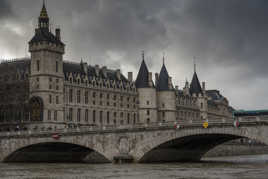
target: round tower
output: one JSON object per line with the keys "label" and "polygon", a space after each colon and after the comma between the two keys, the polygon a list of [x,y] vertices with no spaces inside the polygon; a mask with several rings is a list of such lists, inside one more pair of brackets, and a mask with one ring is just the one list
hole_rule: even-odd
{"label": "round tower", "polygon": [[157,116],[157,104],[156,91],[152,78],[152,73],[148,71],[148,69],[144,59],[144,52],[142,55],[142,61],[137,78],[136,79],[135,84],[138,92],[139,108],[139,119],[140,123],[151,123],[156,122],[158,121]]}
{"label": "round tower", "polygon": [[168,122],[175,121],[176,119],[176,96],[175,91],[172,84],[172,80],[168,73],[164,63],[164,57],[163,60],[163,64],[161,69],[160,74],[158,78],[156,78],[156,83],[158,107],[158,117],[159,121],[164,122]]}

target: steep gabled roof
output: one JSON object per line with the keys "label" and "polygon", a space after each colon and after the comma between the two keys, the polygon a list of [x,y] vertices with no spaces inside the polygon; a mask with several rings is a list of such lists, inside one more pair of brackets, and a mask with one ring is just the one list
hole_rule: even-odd
{"label": "steep gabled roof", "polygon": [[150,87],[149,82],[149,72],[146,64],[143,58],[138,74],[138,75],[135,82],[136,88],[145,88]]}
{"label": "steep gabled roof", "polygon": [[202,93],[202,89],[197,75],[195,71],[190,85],[190,93],[193,94],[195,93],[196,94]]}
{"label": "steep gabled roof", "polygon": [[169,75],[166,68],[164,62],[160,72],[159,78],[157,82],[157,90],[160,91],[166,91],[170,90],[169,87],[168,81],[169,79]]}

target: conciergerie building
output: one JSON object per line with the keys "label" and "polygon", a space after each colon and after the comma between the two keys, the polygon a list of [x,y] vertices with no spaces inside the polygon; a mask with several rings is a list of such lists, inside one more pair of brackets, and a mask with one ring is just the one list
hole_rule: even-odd
{"label": "conciergerie building", "polygon": [[133,75],[130,71],[127,78],[118,70],[109,69],[105,66],[101,67],[98,65],[93,66],[82,61],[80,63],[64,61],[63,57],[65,50],[65,45],[61,38],[61,31],[57,28],[53,34],[49,28],[49,19],[46,8],[44,3],[38,21],[38,28],[35,29],[35,33],[28,44],[30,54],[30,58],[20,59],[9,61],[2,61],[0,65],[0,131],[28,130],[50,130],[88,126],[128,126],[142,124],[161,123],[165,122],[196,121],[223,120],[232,118],[232,108],[229,106],[228,101],[218,90],[206,90],[204,81],[201,86],[195,70],[190,84],[186,81],[184,89],[180,89],[176,86],[174,87],[164,63],[159,74],[155,73],[155,80],[153,81],[151,72],[149,71],[144,58],[144,52],[142,55],[140,68],[136,79],[133,79]]}

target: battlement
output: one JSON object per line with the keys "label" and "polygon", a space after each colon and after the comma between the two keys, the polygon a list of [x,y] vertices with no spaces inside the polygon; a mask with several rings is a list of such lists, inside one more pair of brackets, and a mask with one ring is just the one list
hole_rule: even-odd
{"label": "battlement", "polygon": [[37,51],[46,50],[62,54],[66,53],[65,52],[65,50],[64,45],[48,42],[35,42],[37,43],[30,44],[29,47],[29,52],[33,52]]}

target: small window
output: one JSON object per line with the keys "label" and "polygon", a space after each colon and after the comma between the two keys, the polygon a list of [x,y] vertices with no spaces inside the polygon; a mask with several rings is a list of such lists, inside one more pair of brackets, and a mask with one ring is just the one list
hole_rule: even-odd
{"label": "small window", "polygon": [[110,122],[110,114],[108,110],[107,115],[107,124],[111,123]]}
{"label": "small window", "polygon": [[73,90],[71,89],[69,89],[69,102],[72,103],[73,101]]}
{"label": "small window", "polygon": [[59,96],[56,96],[56,104],[59,104]]}
{"label": "small window", "polygon": [[150,115],[150,110],[147,110],[147,115]]}
{"label": "small window", "polygon": [[86,109],[85,112],[85,121],[88,122],[88,109]]}
{"label": "small window", "polygon": [[96,112],[97,111],[93,110],[93,123],[97,122],[96,121]]}
{"label": "small window", "polygon": [[38,59],[36,64],[37,66],[36,65],[37,71],[40,71],[40,61]]}
{"label": "small window", "polygon": [[77,103],[80,103],[81,99],[81,91],[79,89],[77,92]]}
{"label": "small window", "polygon": [[51,105],[52,101],[52,95],[49,95],[49,102]]}
{"label": "small window", "polygon": [[58,72],[58,61],[56,61],[56,72]]}
{"label": "small window", "polygon": [[57,111],[54,111],[54,121],[57,121]]}
{"label": "small window", "polygon": [[147,105],[151,104],[149,103],[151,102],[147,101]]}
{"label": "small window", "polygon": [[85,91],[85,104],[88,104],[88,91]]}
{"label": "small window", "polygon": [[73,111],[73,109],[71,108],[69,108],[69,120],[72,121]]}
{"label": "small window", "polygon": [[52,111],[48,110],[48,119],[50,122],[51,118],[51,112]]}
{"label": "small window", "polygon": [[78,109],[77,112],[77,122],[80,122],[81,116],[81,109]]}

